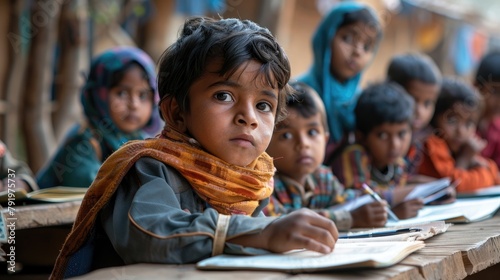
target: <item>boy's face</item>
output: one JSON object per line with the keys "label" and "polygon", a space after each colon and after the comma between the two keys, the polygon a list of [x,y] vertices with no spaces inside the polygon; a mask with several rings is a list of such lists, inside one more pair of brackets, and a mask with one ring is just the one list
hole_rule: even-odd
{"label": "boy's face", "polygon": [[328,137],[325,132],[322,121],[320,112],[306,119],[294,109],[288,109],[288,114],[286,119],[279,124],[274,133],[270,144],[267,150],[268,154],[275,158],[274,164],[278,171],[302,184],[306,177],[317,169],[324,159],[325,149]]}
{"label": "boy's face", "polygon": [[413,80],[408,83],[407,88],[408,93],[414,98],[415,102],[415,114],[413,122],[412,127],[414,131],[418,131],[426,127],[429,123],[433,115],[436,101],[438,96],[439,90],[439,86],[435,84],[424,83],[417,80]]}
{"label": "boy's face", "polygon": [[341,82],[343,82],[353,77],[362,71],[371,60],[372,60],[377,39],[377,33],[374,29],[362,22],[359,22],[344,26],[338,29],[331,43],[331,52],[330,71],[335,78]]}
{"label": "boy's face", "polygon": [[436,119],[436,123],[438,131],[438,135],[446,141],[450,150],[454,153],[458,152],[466,141],[473,136],[476,131],[476,123],[478,116],[478,112],[470,107],[460,103],[456,103],[452,108],[443,113]]}
{"label": "boy's face", "polygon": [[195,138],[207,152],[231,164],[239,166],[247,166],[266,150],[272,136],[278,102],[279,90],[268,85],[263,75],[258,75],[261,64],[255,61],[249,61],[241,66],[232,76],[227,79],[216,73],[221,67],[221,62],[213,62],[207,65],[205,73],[190,86],[189,97],[190,101],[189,112],[181,112],[181,116],[188,134]]}
{"label": "boy's face", "polygon": [[124,76],[117,86],[110,89],[109,94],[109,105],[110,117],[117,128],[126,133],[132,133],[144,127],[151,117],[153,106],[153,92],[150,87],[148,81],[143,78],[142,70],[137,67],[131,67],[124,75]]}
{"label": "boy's face", "polygon": [[385,123],[375,127],[362,139],[362,144],[367,150],[371,158],[371,164],[378,169],[381,170],[387,167],[388,165],[396,163],[396,161],[407,153],[410,145],[412,132],[411,127],[409,122],[404,122],[402,123]]}
{"label": "boy's face", "polygon": [[488,82],[480,85],[478,88],[483,98],[484,102],[484,114],[489,116],[493,115],[500,114],[500,82]]}

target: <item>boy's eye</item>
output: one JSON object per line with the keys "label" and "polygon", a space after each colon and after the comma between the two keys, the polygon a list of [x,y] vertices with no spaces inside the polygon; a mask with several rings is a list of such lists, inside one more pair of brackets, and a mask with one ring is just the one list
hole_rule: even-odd
{"label": "boy's eye", "polygon": [[403,130],[398,133],[399,138],[403,138],[407,135],[408,131],[407,130]]}
{"label": "boy's eye", "polygon": [[310,129],[308,133],[310,136],[315,136],[319,135],[319,133],[318,129]]}
{"label": "boy's eye", "polygon": [[379,134],[377,135],[379,139],[384,140],[388,139],[388,133],[384,132],[379,132],[381,133],[377,133]]}
{"label": "boy's eye", "polygon": [[216,94],[214,95],[216,96],[214,96],[217,100],[227,102],[233,101],[233,99],[231,95],[229,93],[225,92],[221,92]]}
{"label": "boy's eye", "polygon": [[117,92],[117,96],[121,98],[127,98],[129,96],[129,92],[126,90],[122,89]]}
{"label": "boy's eye", "polygon": [[447,123],[449,124],[453,124],[457,123],[457,118],[453,116],[449,116],[447,119]]}
{"label": "boy's eye", "polygon": [[431,100],[427,100],[424,102],[424,106],[426,107],[430,107],[433,103]]}
{"label": "boy's eye", "polygon": [[285,139],[292,139],[292,134],[290,132],[286,132],[282,134],[280,138]]}
{"label": "boy's eye", "polygon": [[266,102],[261,102],[259,103],[258,103],[256,107],[260,110],[266,112],[271,112],[272,110],[272,108],[271,104],[270,104]]}

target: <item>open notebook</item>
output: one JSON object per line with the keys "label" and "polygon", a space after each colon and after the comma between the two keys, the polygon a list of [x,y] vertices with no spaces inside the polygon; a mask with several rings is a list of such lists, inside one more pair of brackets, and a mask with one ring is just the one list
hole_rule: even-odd
{"label": "open notebook", "polygon": [[38,190],[31,192],[27,192],[23,189],[19,189],[14,192],[10,191],[6,191],[0,192],[0,203],[3,204],[8,203],[9,199],[13,199],[18,202],[22,201],[39,202],[65,202],[78,200],[82,200],[88,188],[74,187],[70,187],[56,186],[58,187],[47,188]]}
{"label": "open notebook", "polygon": [[206,259],[197,263],[196,268],[204,270],[264,270],[281,271],[293,273],[322,271],[329,270],[370,267],[375,268],[391,266],[401,261],[407,256],[425,246],[422,241],[414,241],[410,242],[402,241],[380,242],[349,242],[344,239],[338,241],[333,252],[328,254],[323,254],[306,250],[296,250],[281,254],[270,254],[254,256],[228,255],[220,255]]}
{"label": "open notebook", "polygon": [[412,225],[418,223],[437,221],[445,221],[449,223],[467,223],[479,221],[492,217],[500,208],[500,196],[496,197],[474,198],[458,199],[453,203],[444,205],[427,205],[422,208],[416,217],[408,219],[400,220],[398,222],[390,221],[387,222],[386,226],[399,226]]}

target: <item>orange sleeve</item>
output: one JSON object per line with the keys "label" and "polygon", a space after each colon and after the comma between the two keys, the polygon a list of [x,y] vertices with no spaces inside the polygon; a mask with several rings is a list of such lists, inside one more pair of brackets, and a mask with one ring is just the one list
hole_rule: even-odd
{"label": "orange sleeve", "polygon": [[425,175],[437,178],[449,177],[453,180],[459,179],[460,183],[457,187],[457,192],[463,192],[475,190],[492,186],[499,183],[498,168],[494,162],[488,159],[488,167],[478,167],[467,170],[456,168],[454,159],[450,153],[446,142],[436,136],[430,136],[425,143],[425,150],[422,161],[418,170],[419,174]]}

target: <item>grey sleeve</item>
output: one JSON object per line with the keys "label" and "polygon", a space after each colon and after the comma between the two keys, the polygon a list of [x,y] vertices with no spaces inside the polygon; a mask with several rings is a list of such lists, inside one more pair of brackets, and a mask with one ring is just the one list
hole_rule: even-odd
{"label": "grey sleeve", "polygon": [[[115,195],[101,213],[102,224],[112,244],[117,252],[127,264],[140,262],[153,263],[193,263],[211,256],[214,235],[219,214],[213,209],[209,208],[204,211],[203,203],[183,177],[174,169],[150,158],[143,158],[138,161],[125,177]],[[258,232],[267,226],[273,219],[268,217],[251,217],[239,215],[235,215],[230,218],[226,239],[239,235]],[[242,254],[259,254],[267,251],[252,248],[247,248],[226,242],[223,253]]]}

